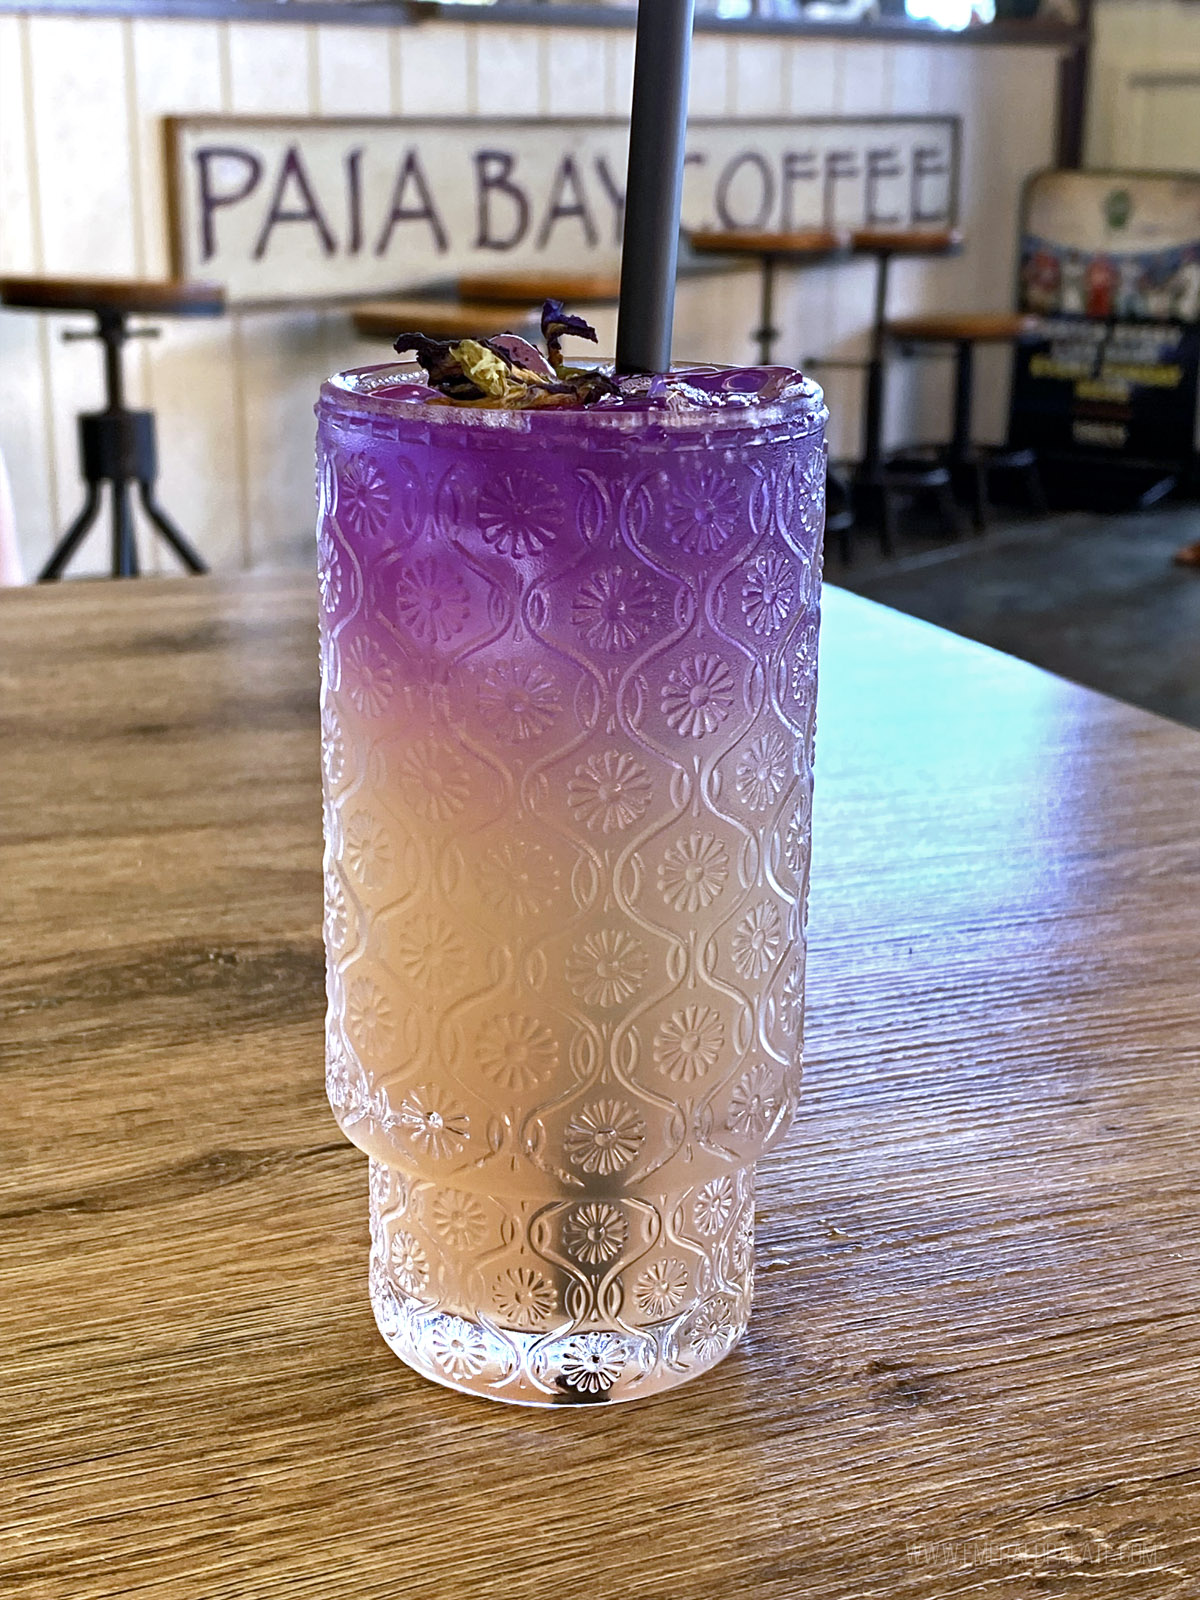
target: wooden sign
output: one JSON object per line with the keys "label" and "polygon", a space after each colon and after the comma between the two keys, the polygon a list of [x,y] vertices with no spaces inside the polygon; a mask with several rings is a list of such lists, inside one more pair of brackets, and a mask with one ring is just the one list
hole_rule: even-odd
{"label": "wooden sign", "polygon": [[[174,270],[178,275],[222,282],[232,303],[259,304],[373,295],[488,269],[615,270],[619,262],[628,129],[623,121],[334,120],[191,117],[167,119]],[[957,210],[959,125],[954,117],[691,122],[689,132],[683,210],[684,227],[774,230],[820,225],[939,226],[954,222]]]}

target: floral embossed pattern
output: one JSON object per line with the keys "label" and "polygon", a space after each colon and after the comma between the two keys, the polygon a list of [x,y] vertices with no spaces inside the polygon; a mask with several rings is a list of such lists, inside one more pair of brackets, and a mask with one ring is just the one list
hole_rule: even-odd
{"label": "floral embossed pattern", "polygon": [[729,857],[725,844],[713,834],[695,832],[669,846],[658,870],[658,888],[667,904],[675,910],[693,912],[709,905],[719,896],[729,875]]}
{"label": "floral embossed pattern", "polygon": [[711,654],[698,654],[681,662],[671,670],[661,692],[662,711],[670,728],[682,736],[699,738],[712,733],[729,716],[734,696],[734,678],[728,664],[719,657]]}
{"label": "floral embossed pattern", "polygon": [[445,644],[462,632],[470,614],[469,595],[461,577],[447,564],[432,558],[419,558],[410,565],[402,567],[395,586],[395,604],[398,621],[416,640],[424,644]]}
{"label": "floral embossed pattern", "polygon": [[743,513],[737,489],[733,483],[714,468],[705,466],[680,479],[666,505],[665,518],[673,542],[691,554],[712,555],[724,546],[741,520]]}
{"label": "floral embossed pattern", "polygon": [[583,939],[572,951],[566,967],[567,980],[576,996],[585,1003],[602,1007],[610,1007],[633,996],[640,987],[647,968],[647,955],[641,943],[630,934],[622,930],[604,929]]}
{"label": "floral embossed pattern", "polygon": [[653,590],[646,579],[635,573],[618,566],[604,569],[585,582],[575,596],[572,607],[572,619],[590,645],[606,653],[626,650],[645,639],[654,621],[655,610]]}
{"label": "floral embossed pattern", "polygon": [[537,553],[553,543],[561,527],[564,514],[561,495],[542,475],[528,471],[500,472],[479,491],[478,518],[483,540],[501,554],[518,558]]}
{"label": "floral embossed pattern", "polygon": [[608,1175],[620,1171],[632,1162],[645,1140],[646,1130],[641,1116],[628,1104],[614,1100],[603,1100],[589,1105],[568,1122],[563,1143],[569,1161],[582,1172]]}
{"label": "floral embossed pattern", "polygon": [[614,433],[601,413],[508,415],[442,403],[396,413],[378,374],[366,398],[322,398],[320,507],[321,748],[326,832],[324,930],[328,958],[327,1088],[340,1125],[371,1159],[371,1301],[382,1336],[419,1373],[453,1388],[527,1404],[598,1404],[658,1393],[725,1357],[747,1323],[753,1278],[753,1163],[786,1126],[800,1075],[819,562],[820,418],[811,406],[717,407],[702,419],[667,412]]}
{"label": "floral embossed pattern", "polygon": [[515,662],[498,663],[488,671],[479,690],[478,702],[481,715],[507,742],[520,743],[537,737],[550,728],[562,709],[559,692],[553,677],[543,668]]}
{"label": "floral embossed pattern", "polygon": [[791,568],[786,558],[781,553],[768,553],[757,558],[746,571],[741,588],[742,608],[746,623],[757,636],[771,636],[780,630],[789,616],[795,594],[795,585]]}
{"label": "floral embossed pattern", "polygon": [[725,1028],[719,1014],[708,1006],[688,1005],[660,1025],[655,1037],[653,1050],[654,1060],[672,1081],[689,1083],[702,1076],[717,1063],[725,1044]]}
{"label": "floral embossed pattern", "polygon": [[476,1053],[481,1069],[487,1078],[504,1089],[526,1091],[546,1081],[555,1070],[558,1050],[553,1034],[547,1025],[526,1015],[511,1013],[489,1021],[479,1036]]}
{"label": "floral embossed pattern", "polygon": [[[748,1318],[753,1270],[753,1175],[746,1170],[685,1192],[629,1203],[593,1200],[568,1203],[550,1220],[525,1208],[507,1208],[483,1244],[485,1207],[496,1208],[496,1201],[408,1182],[392,1170],[373,1163],[371,1184],[372,1298],[378,1324],[390,1346],[426,1375],[461,1389],[546,1404],[562,1393],[581,1399],[623,1398],[653,1392],[665,1361],[682,1377],[719,1361],[740,1335]],[[623,1305],[620,1328],[608,1326],[599,1306],[617,1296]]]}
{"label": "floral embossed pattern", "polygon": [[337,495],[337,513],[339,521],[347,533],[378,538],[387,528],[390,507],[390,497],[386,481],[378,467],[364,455],[354,455],[344,462],[339,473]]}
{"label": "floral embossed pattern", "polygon": [[577,768],[567,787],[567,799],[573,818],[590,830],[606,833],[623,830],[641,818],[649,806],[652,794],[646,768],[632,756],[624,752],[610,750],[594,756]]}

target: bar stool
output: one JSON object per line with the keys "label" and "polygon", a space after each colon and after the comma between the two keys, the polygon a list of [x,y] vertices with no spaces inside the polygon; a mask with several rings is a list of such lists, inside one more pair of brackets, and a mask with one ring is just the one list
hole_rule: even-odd
{"label": "bar stool", "polygon": [[754,258],[760,263],[760,324],[752,335],[759,347],[759,358],[764,365],[772,364],[775,341],[781,330],[774,325],[774,295],[777,271],[780,266],[815,265],[845,256],[849,250],[850,234],[844,230],[820,228],[777,233],[757,232],[748,230],[718,231],[701,230],[689,234],[691,247],[698,254]]}
{"label": "bar stool", "polygon": [[949,470],[955,485],[970,484],[975,529],[980,532],[986,528],[991,474],[1009,471],[1023,475],[1034,510],[1044,515],[1048,509],[1035,451],[1029,448],[975,446],[970,438],[974,369],[974,351],[976,344],[1010,344],[1036,331],[1037,318],[1023,313],[987,313],[928,313],[893,319],[886,324],[887,337],[899,347],[951,346],[954,353],[954,388],[952,440],[936,455]]}
{"label": "bar stool", "polygon": [[105,410],[78,416],[81,463],[86,485],[85,504],[38,575],[39,582],[59,578],[99,515],[101,488],[108,482],[112,497],[112,577],[132,577],[140,573],[129,488],[135,484],[146,516],[190,573],[206,572],[205,563],[158,504],[153,491],[157,472],[156,421],[152,411],[128,409],[124,400],[123,348],[129,338],[158,336],[159,328],[129,328],[127,319],[132,315],[217,316],[224,311],[224,290],[213,284],[124,280],[100,280],[0,277],[0,302],[8,307],[60,313],[87,312],[97,317],[94,331],[64,331],[64,341],[96,338],[104,345]]}
{"label": "bar stool", "polygon": [[351,308],[351,319],[356,332],[363,339],[393,342],[401,332],[414,331],[445,339],[489,338],[506,331],[528,336],[539,330],[540,305],[536,311],[529,303],[516,309],[512,305],[430,297],[363,302]]}
{"label": "bar stool", "polygon": [[877,267],[867,371],[863,458],[855,476],[855,496],[874,499],[880,512],[879,531],[881,549],[887,556],[895,552],[896,499],[926,492],[933,494],[952,538],[962,533],[948,469],[940,463],[886,457],[883,448],[883,413],[887,339],[887,298],[891,262],[897,257],[930,257],[956,254],[962,247],[961,235],[954,229],[897,230],[872,228],[855,230],[850,237],[853,253],[874,257]]}
{"label": "bar stool", "polygon": [[[850,234],[845,230],[816,228],[775,233],[744,230],[720,231],[699,229],[688,236],[692,251],[701,256],[721,256],[758,261],[760,277],[759,325],[752,335],[759,347],[759,360],[765,365],[771,365],[780,330],[774,323],[775,284],[779,267],[811,266],[842,258],[849,252]],[[845,555],[854,519],[850,486],[833,465],[829,467],[825,535],[837,535]]]}

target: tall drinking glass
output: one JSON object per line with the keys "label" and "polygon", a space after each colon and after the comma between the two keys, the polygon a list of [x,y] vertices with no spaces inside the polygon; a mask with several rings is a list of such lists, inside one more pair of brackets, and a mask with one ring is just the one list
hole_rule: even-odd
{"label": "tall drinking glass", "polygon": [[693,369],[688,377],[709,403],[677,409],[643,401],[566,410],[477,410],[437,401],[412,367],[345,372],[322,388],[318,440],[329,1097],[343,1131],[370,1157],[371,1299],[382,1337],[407,1364],[439,1383],[496,1399],[541,1405],[633,1399],[663,1391],[713,1366],[744,1331],[753,1293],[755,1163],[787,1127],[799,1082],[826,417],[819,389],[774,369]]}

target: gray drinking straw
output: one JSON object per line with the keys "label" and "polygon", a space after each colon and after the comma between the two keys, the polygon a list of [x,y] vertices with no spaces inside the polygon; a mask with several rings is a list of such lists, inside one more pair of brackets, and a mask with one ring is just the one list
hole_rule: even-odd
{"label": "gray drinking straw", "polygon": [[682,189],[691,39],[695,0],[639,0],[617,335],[616,364],[618,373],[660,373],[669,370]]}

